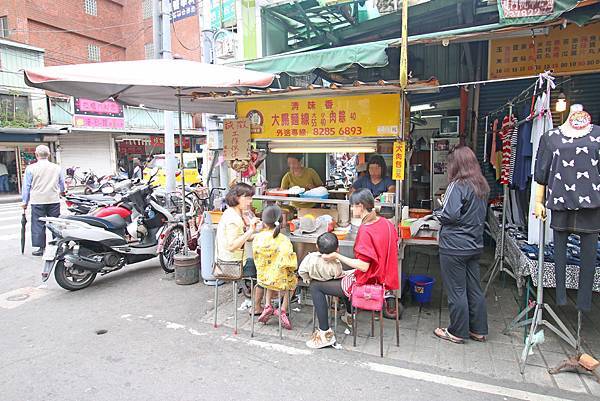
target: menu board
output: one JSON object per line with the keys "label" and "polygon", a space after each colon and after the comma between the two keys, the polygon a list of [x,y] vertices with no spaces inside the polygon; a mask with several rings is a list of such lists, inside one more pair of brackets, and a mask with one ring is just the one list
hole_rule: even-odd
{"label": "menu board", "polygon": [[565,30],[559,26],[551,27],[548,35],[537,35],[534,40],[530,37],[491,40],[489,46],[489,79],[496,79],[533,75],[549,70],[553,70],[554,74],[593,72],[600,70],[600,23],[595,23],[580,27],[570,23]]}
{"label": "menu board", "polygon": [[225,119],[223,122],[223,154],[224,160],[250,160],[250,120],[243,118],[240,119]]}

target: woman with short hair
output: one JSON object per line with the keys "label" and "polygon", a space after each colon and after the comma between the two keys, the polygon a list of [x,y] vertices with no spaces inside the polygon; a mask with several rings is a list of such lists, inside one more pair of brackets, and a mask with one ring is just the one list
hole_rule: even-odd
{"label": "woman with short hair", "polygon": [[450,152],[448,158],[448,168],[449,186],[444,196],[442,208],[434,213],[441,223],[439,242],[440,265],[445,290],[448,295],[448,302],[450,325],[446,328],[436,328],[433,334],[442,339],[461,344],[468,338],[480,342],[485,341],[488,333],[486,301],[480,283],[480,272],[479,261],[483,248],[483,233],[487,210],[487,200],[490,188],[482,173],[478,160],[470,148],[462,146]]}
{"label": "woman with short hair", "polygon": [[[335,336],[329,325],[328,314],[327,295],[349,298],[354,285],[377,284],[383,285],[386,290],[395,290],[399,288],[398,271],[398,236],[394,225],[388,220],[377,216],[374,209],[374,197],[368,189],[361,189],[350,195],[350,203],[353,217],[360,218],[362,222],[357,234],[354,247],[355,258],[350,258],[335,252],[320,256],[325,260],[333,261],[337,260],[355,270],[341,279],[325,281],[311,281],[310,289],[318,321],[318,328],[306,344],[311,348],[321,348],[333,345],[336,341]],[[352,322],[346,318],[347,324]]]}
{"label": "woman with short hair", "polygon": [[[244,271],[255,271],[254,262],[250,255],[246,255],[244,249],[247,242],[252,241],[255,231],[258,219],[254,217],[249,219],[244,215],[250,211],[253,196],[255,191],[253,187],[244,183],[238,183],[233,186],[226,195],[225,200],[228,207],[224,212],[217,226],[216,241],[216,259],[224,261],[242,262],[244,265]],[[263,296],[263,290],[257,286],[255,301],[255,315],[260,315],[262,312],[260,304]]]}
{"label": "woman with short hair", "polygon": [[369,190],[375,198],[385,192],[395,192],[396,189],[394,181],[387,175],[387,166],[384,159],[381,155],[372,155],[367,164],[367,174],[358,178],[353,184],[351,191],[353,191],[364,188]]}

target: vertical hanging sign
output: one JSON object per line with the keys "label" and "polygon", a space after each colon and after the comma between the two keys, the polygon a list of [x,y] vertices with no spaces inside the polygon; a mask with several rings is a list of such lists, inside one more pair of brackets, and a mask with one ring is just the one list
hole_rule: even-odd
{"label": "vertical hanging sign", "polygon": [[401,141],[395,141],[393,149],[393,157],[392,180],[404,180],[405,160],[405,142]]}
{"label": "vertical hanging sign", "polygon": [[400,66],[400,85],[403,90],[407,87],[408,81],[408,59],[407,61],[408,51],[408,0],[403,0],[402,9],[402,34],[401,43]]}
{"label": "vertical hanging sign", "polygon": [[224,160],[250,160],[250,120],[243,118],[241,119],[225,119],[223,122],[223,154]]}

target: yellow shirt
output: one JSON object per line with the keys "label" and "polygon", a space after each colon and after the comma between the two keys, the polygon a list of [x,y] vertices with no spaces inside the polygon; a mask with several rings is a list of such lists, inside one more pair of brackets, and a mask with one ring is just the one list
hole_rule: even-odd
{"label": "yellow shirt", "polygon": [[227,208],[223,214],[218,225],[216,238],[217,246],[217,258],[223,261],[244,261],[244,252],[243,248],[238,249],[231,252],[227,250],[227,246],[243,235],[244,235],[244,223],[242,218],[234,208]]}
{"label": "yellow shirt", "polygon": [[297,283],[297,278],[295,273],[297,269],[297,258],[290,240],[285,235],[280,234],[275,238],[273,238],[273,230],[266,230],[262,231],[256,235],[252,243],[254,260],[257,271],[257,278],[258,284],[265,288],[276,290],[290,290],[295,288]]}
{"label": "yellow shirt", "polygon": [[315,170],[311,168],[304,168],[302,173],[300,176],[296,176],[290,172],[287,172],[284,176],[281,183],[281,188],[285,190],[290,188],[296,186],[303,188],[307,190],[317,187],[322,186],[323,182]]}
{"label": "yellow shirt", "polygon": [[[303,188],[307,190],[324,185],[317,172],[311,168],[304,168],[302,173],[300,176],[296,176],[290,172],[287,172],[284,176],[281,183],[281,188],[285,190],[290,188],[296,186]],[[311,208],[316,205],[313,203],[308,203],[292,202],[290,205],[298,209],[303,208]]]}

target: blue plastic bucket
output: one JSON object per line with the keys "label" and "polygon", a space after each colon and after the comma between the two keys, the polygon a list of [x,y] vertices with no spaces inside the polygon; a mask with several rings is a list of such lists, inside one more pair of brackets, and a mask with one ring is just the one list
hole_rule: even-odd
{"label": "blue plastic bucket", "polygon": [[409,278],[409,283],[411,295],[412,299],[416,302],[423,303],[427,303],[431,301],[433,287],[436,280],[432,277],[424,275],[410,275]]}

